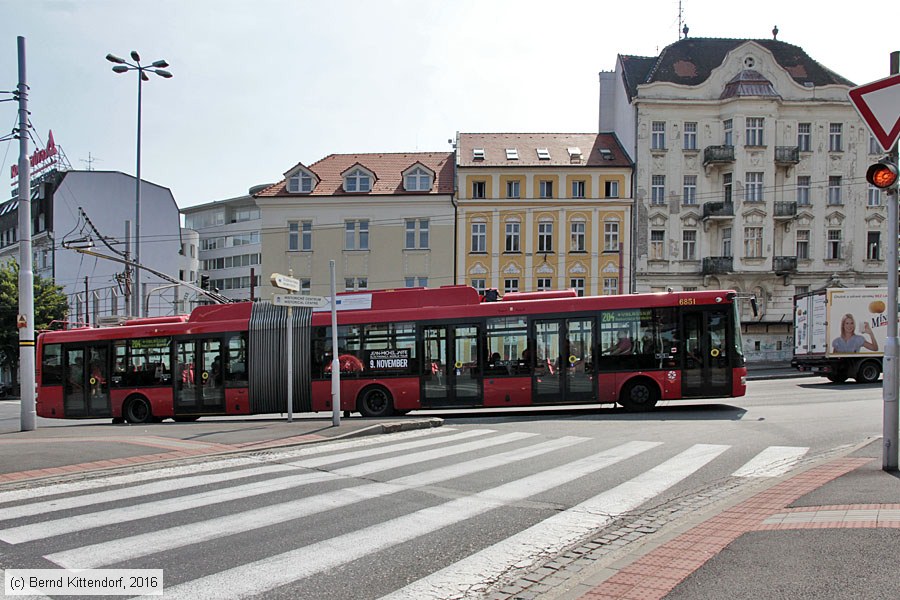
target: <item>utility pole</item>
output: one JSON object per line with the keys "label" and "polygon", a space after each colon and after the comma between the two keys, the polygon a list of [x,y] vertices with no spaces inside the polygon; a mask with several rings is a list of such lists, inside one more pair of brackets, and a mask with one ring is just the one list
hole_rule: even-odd
{"label": "utility pole", "polygon": [[18,183],[19,274],[18,278],[19,304],[18,326],[19,330],[19,379],[21,395],[20,414],[21,431],[33,431],[36,425],[35,376],[34,289],[32,257],[31,201],[30,194],[31,180],[30,165],[28,157],[28,123],[25,45],[25,37],[17,36],[19,78],[16,95],[18,100],[19,110],[18,136],[19,140]]}

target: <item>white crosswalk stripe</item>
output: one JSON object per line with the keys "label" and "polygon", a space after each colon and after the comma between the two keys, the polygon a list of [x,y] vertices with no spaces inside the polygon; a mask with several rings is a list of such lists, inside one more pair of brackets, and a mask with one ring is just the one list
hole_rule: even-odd
{"label": "white crosswalk stripe", "polygon": [[[0,493],[0,541],[10,544],[3,552],[22,552],[67,569],[158,566],[174,560],[188,560],[176,573],[196,573],[193,580],[167,576],[166,598],[240,598],[261,595],[285,585],[305,590],[338,567],[356,569],[351,563],[384,551],[401,555],[427,540],[429,534],[465,536],[482,523],[503,522],[498,530],[472,537],[484,542],[417,572],[414,582],[378,589],[384,600],[470,598],[482,595],[487,582],[503,581],[539,566],[617,520],[693,477],[705,482],[731,475],[742,478],[776,477],[791,471],[810,449],[803,447],[773,446],[763,449],[733,472],[735,455],[750,456],[746,449],[733,450],[727,445],[698,443],[686,448],[655,441],[631,441],[609,448],[596,439],[570,436],[551,437],[529,432],[502,433],[489,429],[454,429],[450,427],[291,449],[249,457],[234,457],[42,487],[31,498],[17,490]],[[268,546],[265,528],[284,527],[301,542]],[[251,551],[242,560],[232,551],[229,538],[250,540]],[[530,511],[524,526],[516,519],[497,519],[498,511]],[[349,526],[364,510],[388,516]],[[209,515],[183,512],[215,506]],[[306,521],[330,525],[303,531]],[[426,508],[403,510],[406,499]],[[228,552],[230,562],[216,561],[217,552]],[[344,525],[339,517],[353,515]],[[314,485],[331,482],[325,490]]]}
{"label": "white crosswalk stripe", "polygon": [[731,475],[738,477],[777,477],[786,473],[808,452],[809,448],[804,447],[769,446]]}

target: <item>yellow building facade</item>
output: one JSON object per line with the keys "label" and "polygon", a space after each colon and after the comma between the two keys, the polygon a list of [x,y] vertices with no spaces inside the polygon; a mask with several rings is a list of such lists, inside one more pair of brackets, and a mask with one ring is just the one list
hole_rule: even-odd
{"label": "yellow building facade", "polygon": [[457,136],[457,234],[456,239],[457,283],[470,285],[481,291],[495,288],[501,293],[576,289],[580,295],[607,295],[631,291],[632,224],[632,163],[613,134],[493,134],[462,133]]}

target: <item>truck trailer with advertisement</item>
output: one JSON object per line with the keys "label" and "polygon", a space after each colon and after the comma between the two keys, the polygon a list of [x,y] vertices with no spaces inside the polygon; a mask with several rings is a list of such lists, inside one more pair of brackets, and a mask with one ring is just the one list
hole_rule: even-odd
{"label": "truck trailer with advertisement", "polygon": [[852,378],[861,383],[872,383],[877,381],[883,369],[882,362],[887,335],[887,288],[829,288],[815,291],[795,296],[793,313],[794,343],[792,366],[801,371],[810,371],[821,374],[833,382],[840,383]]}

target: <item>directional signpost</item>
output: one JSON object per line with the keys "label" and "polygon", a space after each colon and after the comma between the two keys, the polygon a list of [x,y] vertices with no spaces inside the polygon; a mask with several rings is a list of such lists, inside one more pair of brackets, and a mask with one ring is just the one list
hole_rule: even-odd
{"label": "directional signpost", "polygon": [[[307,304],[295,303],[294,299],[304,298],[304,296],[289,295],[275,295],[272,302],[277,306],[287,306],[286,335],[287,373],[287,422],[292,422],[293,416],[293,306],[308,306]],[[293,292],[300,291],[300,281],[292,276],[287,276],[277,273],[272,273],[270,280],[273,286]]]}
{"label": "directional signpost", "polygon": [[888,305],[894,309],[888,311],[888,328],[883,361],[883,471],[898,471],[898,424],[900,420],[898,409],[900,366],[900,343],[897,338],[898,318],[898,228],[898,193],[896,184],[891,185],[888,178],[882,186],[877,173],[897,176],[897,141],[900,134],[900,53],[893,52],[890,58],[892,75],[884,79],[853,88],[848,93],[851,102],[881,146],[890,156],[868,169],[867,180],[878,188],[886,188],[888,207],[888,235],[887,262],[889,266],[887,275]]}
{"label": "directional signpost", "polygon": [[284,295],[276,293],[273,297],[273,304],[277,306],[285,306],[290,308],[299,307],[319,308],[325,306],[328,302],[327,298],[319,296],[295,295],[290,294]]}

